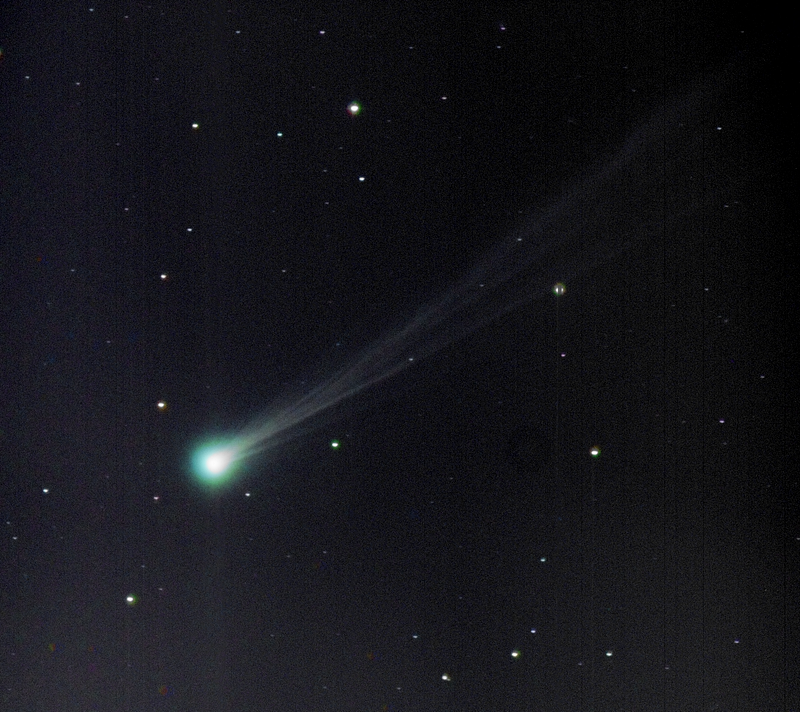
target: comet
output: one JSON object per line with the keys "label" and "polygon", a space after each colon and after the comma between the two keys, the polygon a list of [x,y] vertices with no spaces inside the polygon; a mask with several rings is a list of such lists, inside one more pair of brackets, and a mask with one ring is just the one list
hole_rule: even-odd
{"label": "comet", "polygon": [[660,240],[682,215],[668,213],[664,197],[675,176],[669,167],[681,165],[680,158],[701,152],[705,128],[701,109],[712,94],[720,92],[720,78],[699,85],[673,105],[660,110],[630,134],[614,154],[578,175],[559,196],[546,203],[513,233],[499,243],[438,298],[420,307],[405,324],[367,345],[350,361],[300,394],[290,394],[238,431],[199,449],[194,456],[194,470],[206,483],[225,483],[243,461],[313,428],[323,414],[465,338],[522,306],[544,299],[565,299],[565,283],[614,260],[631,247],[652,240]]}

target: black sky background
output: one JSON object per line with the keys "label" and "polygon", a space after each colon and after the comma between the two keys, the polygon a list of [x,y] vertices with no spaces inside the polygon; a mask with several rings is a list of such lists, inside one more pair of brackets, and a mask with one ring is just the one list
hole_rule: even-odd
{"label": "black sky background", "polygon": [[[798,479],[791,465],[794,210],[796,160],[789,105],[796,86],[779,20],[708,3],[487,3],[471,10],[454,3],[27,3],[5,4],[0,19],[1,128],[0,319],[1,710],[31,710],[392,710],[798,710]],[[236,432],[275,403],[295,400],[365,354],[387,349],[385,337],[440,300],[479,264],[488,299],[408,341],[414,364],[303,426],[299,435],[253,458],[219,489],[202,487],[191,470],[192,453],[211,438]],[[530,264],[505,280],[516,259]]]}

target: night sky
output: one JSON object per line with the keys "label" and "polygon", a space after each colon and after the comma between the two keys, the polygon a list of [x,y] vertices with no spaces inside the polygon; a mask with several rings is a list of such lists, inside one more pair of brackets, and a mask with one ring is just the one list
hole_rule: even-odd
{"label": "night sky", "polygon": [[800,709],[800,486],[790,455],[795,273],[789,259],[795,226],[796,150],[789,107],[798,87],[779,18],[705,2],[325,3],[30,1],[4,3],[0,23],[0,527],[0,710],[11,712],[618,712],[756,712]]}

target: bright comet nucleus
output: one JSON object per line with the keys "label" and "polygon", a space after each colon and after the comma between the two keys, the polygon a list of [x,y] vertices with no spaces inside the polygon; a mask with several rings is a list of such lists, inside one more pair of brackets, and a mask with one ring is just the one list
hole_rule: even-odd
{"label": "bright comet nucleus", "polygon": [[196,452],[194,459],[194,469],[199,478],[210,483],[218,483],[224,481],[235,463],[240,457],[235,447],[228,445],[213,445],[201,449]]}
{"label": "bright comet nucleus", "polygon": [[209,473],[213,475],[218,475],[223,473],[228,468],[232,460],[231,452],[225,450],[213,452],[205,458],[205,466]]}

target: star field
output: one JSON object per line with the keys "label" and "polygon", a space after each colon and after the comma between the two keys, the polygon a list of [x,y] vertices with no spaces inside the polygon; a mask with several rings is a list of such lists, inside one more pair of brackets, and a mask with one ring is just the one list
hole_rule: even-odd
{"label": "star field", "polygon": [[799,541],[796,476],[789,465],[790,199],[792,188],[783,36],[743,14],[704,7],[490,4],[474,10],[444,4],[276,5],[234,1],[171,5],[155,2],[19,4],[5,8],[0,48],[3,111],[0,237],[1,336],[0,501],[3,569],[0,710],[422,711],[437,710],[797,710]]}

